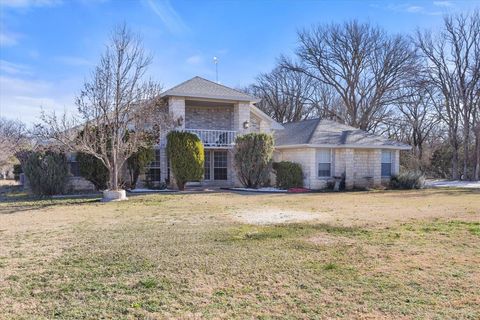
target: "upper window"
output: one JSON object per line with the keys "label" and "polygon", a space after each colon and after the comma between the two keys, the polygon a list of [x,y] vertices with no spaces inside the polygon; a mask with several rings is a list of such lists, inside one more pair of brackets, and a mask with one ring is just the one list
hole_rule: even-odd
{"label": "upper window", "polygon": [[331,175],[331,157],[332,159],[331,153],[331,149],[319,149],[317,152],[318,172],[318,177],[330,177]]}
{"label": "upper window", "polygon": [[387,150],[382,150],[382,155],[381,172],[381,176],[385,177],[389,177],[391,176],[392,168],[392,155],[391,151]]}

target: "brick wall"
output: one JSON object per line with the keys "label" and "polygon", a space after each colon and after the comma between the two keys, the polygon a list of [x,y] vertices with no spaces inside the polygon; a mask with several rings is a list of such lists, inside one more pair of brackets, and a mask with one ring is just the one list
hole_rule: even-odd
{"label": "brick wall", "polygon": [[188,129],[197,129],[220,130],[233,130],[233,107],[229,106],[221,107],[223,106],[208,107],[204,107],[186,106],[185,111],[185,127]]}

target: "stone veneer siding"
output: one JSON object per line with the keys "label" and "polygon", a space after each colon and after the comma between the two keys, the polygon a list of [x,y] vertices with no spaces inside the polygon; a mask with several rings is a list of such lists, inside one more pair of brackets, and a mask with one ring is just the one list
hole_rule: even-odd
{"label": "stone veneer siding", "polygon": [[[332,158],[331,162],[332,178],[321,178],[317,177],[318,164],[316,148],[295,148],[293,149],[287,149],[277,150],[274,155],[274,161],[290,161],[298,163],[302,166],[305,187],[313,189],[321,189],[326,187],[329,180],[336,176],[341,176],[344,172],[346,176],[346,189],[372,187],[377,187],[388,182],[390,180],[381,177],[381,149],[362,149],[342,148],[332,149]],[[399,173],[399,150],[392,150],[393,154],[392,169],[392,176]]]}
{"label": "stone veneer siding", "polygon": [[201,107],[190,106],[186,106],[185,111],[185,128],[190,129],[197,129],[220,130],[233,130],[233,107],[229,106]]}

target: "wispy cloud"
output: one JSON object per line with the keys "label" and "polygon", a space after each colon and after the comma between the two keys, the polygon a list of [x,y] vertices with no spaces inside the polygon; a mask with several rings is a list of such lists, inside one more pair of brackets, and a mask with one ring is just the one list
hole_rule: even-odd
{"label": "wispy cloud", "polygon": [[21,36],[20,34],[16,33],[9,32],[5,30],[6,29],[2,27],[3,30],[0,31],[0,47],[9,47],[17,45]]}
{"label": "wispy cloud", "polygon": [[442,7],[451,7],[455,5],[450,1],[433,1],[433,3],[435,6]]}
{"label": "wispy cloud", "polygon": [[92,65],[92,62],[89,60],[85,58],[76,56],[59,56],[55,58],[55,60],[63,64],[71,66],[88,66]]}
{"label": "wispy cloud", "polygon": [[199,55],[194,55],[192,56],[191,56],[186,59],[186,63],[192,65],[197,65],[203,63],[203,58]]}
{"label": "wispy cloud", "polygon": [[[384,6],[375,4],[376,5],[371,5],[374,7],[381,8],[389,11],[400,12],[408,13],[412,14],[435,15],[439,15],[443,14],[443,12],[439,10],[430,10],[423,6],[418,5],[414,4],[404,3],[402,4],[389,4]],[[449,2],[447,1],[437,1],[440,2]]]}
{"label": "wispy cloud", "polygon": [[150,8],[161,20],[166,27],[170,32],[180,34],[188,31],[189,30],[187,26],[183,20],[180,16],[172,6],[168,0],[157,1],[153,0],[146,0],[146,2]]}
{"label": "wispy cloud", "polygon": [[0,95],[1,115],[8,118],[19,119],[23,121],[31,123],[38,122],[42,108],[48,112],[55,111],[62,112],[66,109],[74,111],[73,103],[74,97],[69,94],[62,94],[58,84],[37,79],[29,79],[29,77],[15,76],[6,76],[2,75],[0,78]]}
{"label": "wispy cloud", "polygon": [[4,60],[0,60],[0,72],[12,75],[27,75],[31,74],[31,71],[29,67],[25,65],[21,64],[14,63]]}
{"label": "wispy cloud", "polygon": [[36,7],[53,6],[61,4],[63,2],[60,0],[0,0],[0,5],[4,7],[17,8],[25,8]]}

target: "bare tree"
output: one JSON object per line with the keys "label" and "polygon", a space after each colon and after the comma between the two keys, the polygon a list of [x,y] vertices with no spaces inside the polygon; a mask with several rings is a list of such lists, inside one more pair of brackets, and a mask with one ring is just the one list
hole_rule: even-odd
{"label": "bare tree", "polygon": [[312,79],[303,74],[279,67],[277,67],[270,72],[261,74],[256,78],[256,82],[248,89],[252,94],[261,99],[257,106],[263,111],[277,121],[281,123],[297,121],[305,119],[311,115],[313,111],[312,106],[310,102],[313,94],[313,90]]}
{"label": "bare tree", "polygon": [[82,91],[76,101],[79,116],[69,118],[65,115],[59,118],[55,114],[42,116],[43,123],[39,127],[44,136],[54,139],[69,150],[86,153],[98,158],[109,171],[109,190],[120,190],[120,170],[128,158],[141,147],[145,147],[151,140],[147,139],[153,132],[156,136],[168,117],[159,100],[161,89],[159,85],[145,78],[146,71],[152,60],[150,56],[146,54],[140,38],[132,33],[124,24],[115,29],[98,65],[93,72],[90,80],[85,83]]}
{"label": "bare tree", "polygon": [[366,130],[372,130],[382,122],[389,112],[388,107],[400,99],[397,92],[406,78],[416,71],[416,54],[409,42],[403,36],[389,36],[381,29],[366,23],[353,21],[342,24],[335,24],[316,27],[310,30],[301,31],[298,35],[300,44],[297,50],[298,63],[284,58],[282,63],[284,67],[300,72],[320,82],[332,87],[339,95],[345,108],[344,121],[348,124]]}
{"label": "bare tree", "polygon": [[18,121],[10,120],[4,118],[0,118],[0,168],[11,164],[14,158],[15,153],[19,151],[21,148],[25,147],[27,143],[26,130],[25,126],[22,122]]}
{"label": "bare tree", "polygon": [[394,123],[390,124],[395,127],[400,127],[403,134],[401,140],[406,142],[413,147],[413,154],[420,164],[424,158],[424,153],[425,143],[430,137],[432,132],[438,125],[440,120],[435,109],[428,89],[425,82],[417,82],[417,85],[404,88],[402,95],[405,98],[398,102],[398,116],[394,118]]}
{"label": "bare tree", "polygon": [[463,137],[464,160],[462,174],[467,177],[472,118],[474,111],[478,106],[477,97],[480,78],[480,25],[479,10],[469,15],[446,16],[444,20],[444,27],[436,36],[429,32],[417,32],[417,44],[424,57],[429,80],[440,94],[432,95],[440,117],[448,125],[450,142],[453,148],[452,169],[452,178],[457,180],[459,172],[459,151],[462,144],[460,136]]}

